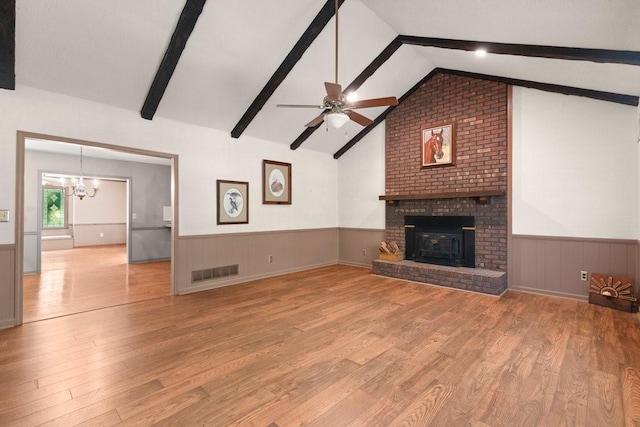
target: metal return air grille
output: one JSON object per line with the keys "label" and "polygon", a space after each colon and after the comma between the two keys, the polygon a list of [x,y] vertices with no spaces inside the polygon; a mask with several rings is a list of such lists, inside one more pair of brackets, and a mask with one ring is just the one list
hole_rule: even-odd
{"label": "metal return air grille", "polygon": [[236,263],[236,265],[232,265],[212,268],[194,271],[192,271],[191,282],[192,283],[203,281],[216,279],[235,275],[239,275],[239,267]]}

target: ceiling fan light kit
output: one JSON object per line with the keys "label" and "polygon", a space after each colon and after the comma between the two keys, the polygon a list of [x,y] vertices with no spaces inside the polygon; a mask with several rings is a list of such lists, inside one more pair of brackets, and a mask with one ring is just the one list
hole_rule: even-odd
{"label": "ceiling fan light kit", "polygon": [[372,120],[352,110],[359,108],[363,108],[389,106],[394,106],[398,104],[396,97],[390,97],[369,99],[357,101],[353,92],[347,95],[342,92],[342,88],[338,81],[338,1],[336,0],[335,5],[335,83],[325,82],[325,88],[327,95],[324,97],[322,105],[281,104],[277,104],[276,107],[301,108],[310,108],[323,109],[324,111],[304,126],[311,128],[318,126],[324,121],[334,129],[338,129],[351,120],[363,126],[368,126],[374,123]]}
{"label": "ceiling fan light kit", "polygon": [[332,112],[324,115],[324,121],[330,126],[335,129],[338,129],[345,125],[350,119],[350,118],[346,113],[342,112]]}

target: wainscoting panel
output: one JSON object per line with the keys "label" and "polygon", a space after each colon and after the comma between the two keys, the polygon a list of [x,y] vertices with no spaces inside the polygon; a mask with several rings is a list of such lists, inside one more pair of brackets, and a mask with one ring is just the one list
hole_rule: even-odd
{"label": "wainscoting panel", "polygon": [[339,262],[343,264],[359,266],[365,266],[371,268],[373,260],[378,258],[379,248],[381,242],[385,240],[385,229],[366,229],[344,228],[339,228]]}
{"label": "wainscoting panel", "polygon": [[[178,254],[176,266],[176,285],[177,293],[184,294],[248,281],[338,263],[339,255],[339,233],[337,227],[327,229],[293,230],[280,231],[179,237],[177,247]],[[238,265],[238,275],[200,280],[192,283],[192,272],[231,265]]]}
{"label": "wainscoting panel", "polygon": [[629,277],[636,281],[636,294],[640,287],[638,283],[638,242],[634,240],[578,238],[514,235],[512,249],[513,271],[509,273],[508,284],[509,289],[528,291],[582,299],[588,299],[589,282],[580,281],[580,271],[586,271],[590,274],[599,273]]}
{"label": "wainscoting panel", "polygon": [[106,223],[104,224],[77,224],[73,226],[74,247],[120,244],[126,244],[126,223]]}
{"label": "wainscoting panel", "polygon": [[0,245],[0,328],[10,327],[15,325],[14,299],[14,291],[15,287],[14,282],[15,258],[15,245]]}

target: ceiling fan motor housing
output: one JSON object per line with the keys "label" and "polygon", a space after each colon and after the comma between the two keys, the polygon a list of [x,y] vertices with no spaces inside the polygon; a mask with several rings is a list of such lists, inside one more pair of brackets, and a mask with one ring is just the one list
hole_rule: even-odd
{"label": "ceiling fan motor housing", "polygon": [[323,102],[324,106],[328,109],[330,109],[333,111],[342,111],[346,107],[348,107],[347,102],[346,96],[342,93],[338,99],[332,99],[328,96],[325,96]]}

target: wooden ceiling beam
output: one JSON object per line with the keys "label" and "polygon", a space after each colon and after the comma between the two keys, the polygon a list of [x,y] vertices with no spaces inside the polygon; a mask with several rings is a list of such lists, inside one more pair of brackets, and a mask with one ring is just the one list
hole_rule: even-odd
{"label": "wooden ceiling beam", "polygon": [[[431,79],[435,74],[441,73],[497,82],[515,86],[525,87],[539,90],[567,95],[579,96],[631,106],[638,106],[640,100],[638,96],[627,95],[551,84],[536,82],[468,72],[456,70],[439,68],[436,68],[415,85],[399,99],[398,106],[425,83]],[[394,110],[397,106],[393,106],[388,108],[376,118],[372,124],[366,127],[349,141],[334,154],[334,159],[338,159],[385,119],[390,112]]]}
{"label": "wooden ceiling beam", "polygon": [[503,83],[510,85],[530,88],[543,91],[568,95],[586,97],[592,99],[616,103],[631,106],[637,106],[640,98],[637,96],[600,91],[560,85],[544,83],[534,81],[517,79],[475,73],[449,69],[437,69],[442,73]]}
{"label": "wooden ceiling beam", "polygon": [[603,49],[579,48],[553,46],[522,44],[500,43],[436,38],[401,35],[399,37],[402,43],[426,47],[432,47],[470,51],[474,51],[478,49],[485,49],[488,53],[554,59],[586,61],[601,63],[613,63],[631,65],[640,65],[640,52]]}
{"label": "wooden ceiling beam", "polygon": [[[339,150],[333,155],[334,159],[338,159],[378,125],[386,119],[387,115],[393,111],[397,106],[390,106],[377,117],[372,124],[368,125],[349,141]],[[435,75],[439,72],[437,68],[429,73],[404,94],[398,101],[398,105],[399,105],[427,82]]]}
{"label": "wooden ceiling beam", "polygon": [[[342,91],[345,92],[355,91],[372,75],[402,46],[401,40],[397,37],[391,41],[383,51],[358,75],[354,81]],[[320,126],[320,124],[312,128],[308,128],[303,131],[290,146],[292,150],[296,149],[314,133]]]}
{"label": "wooden ceiling beam", "polygon": [[356,78],[352,83],[343,90],[343,92],[352,92],[358,90],[362,84],[378,70],[402,45],[401,38],[397,37],[389,43],[385,48]]}
{"label": "wooden ceiling beam", "polygon": [[[578,60],[602,63],[614,63],[630,65],[640,65],[640,52],[602,49],[571,48],[563,47],[472,41],[400,35],[391,43],[399,43],[393,52],[403,44],[450,49],[473,51],[482,48],[490,53],[553,59]],[[469,76],[474,75],[478,78],[495,81],[552,92],[585,97],[628,105],[638,105],[638,97],[627,95],[529,81],[491,76],[437,68],[428,75],[436,71]],[[390,107],[381,114],[373,123],[365,128],[334,154],[334,158],[338,158],[359,141],[382,121],[395,107]],[[300,146],[319,126],[304,131],[290,146],[294,150]],[[376,64],[376,70],[392,55],[388,55],[382,63]],[[366,78],[357,85],[361,85]],[[354,90],[350,85],[349,90]]]}
{"label": "wooden ceiling beam", "polygon": [[163,58],[161,63],[157,71],[142,108],[141,115],[144,119],[152,120],[155,114],[184,49],[207,0],[186,0],[186,2]]}
{"label": "wooden ceiling beam", "polygon": [[[230,135],[234,138],[239,138],[258,113],[266,103],[313,42],[335,14],[335,9],[334,0],[327,0],[322,8],[283,61],[257,96],[232,130]],[[338,8],[342,5],[345,0],[338,0]]]}
{"label": "wooden ceiling beam", "polygon": [[15,90],[15,27],[16,11],[15,0],[5,0],[0,2],[0,88],[11,90]]}

